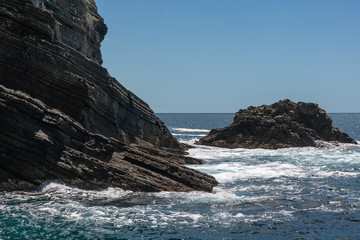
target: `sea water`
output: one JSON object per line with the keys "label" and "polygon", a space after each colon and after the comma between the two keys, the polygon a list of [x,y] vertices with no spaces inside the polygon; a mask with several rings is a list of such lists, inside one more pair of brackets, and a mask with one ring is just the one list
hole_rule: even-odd
{"label": "sea water", "polygon": [[[188,151],[191,156],[204,160],[204,164],[188,166],[215,176],[219,183],[212,193],[197,192],[185,193],[162,192],[158,193],[141,193],[112,188],[95,191],[87,191],[53,182],[43,184],[36,192],[0,192],[0,239],[360,239],[360,146],[345,144],[334,146],[330,144],[321,148],[306,147],[274,150],[256,149],[225,149],[203,146],[196,146]],[[210,129],[226,126],[232,122],[233,114],[158,114],[176,138],[192,145],[197,139],[207,134]],[[360,141],[360,114],[331,114],[334,125],[347,132],[354,138]]]}

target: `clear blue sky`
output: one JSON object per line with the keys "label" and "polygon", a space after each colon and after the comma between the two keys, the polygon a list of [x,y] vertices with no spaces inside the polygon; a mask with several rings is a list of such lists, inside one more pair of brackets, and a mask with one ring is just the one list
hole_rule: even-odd
{"label": "clear blue sky", "polygon": [[99,11],[109,28],[108,34],[102,44],[104,67],[123,85],[147,102],[155,112],[235,112],[239,109],[254,105],[268,104],[287,98],[296,101],[316,102],[328,112],[360,112],[360,0],[186,0],[96,0]]}

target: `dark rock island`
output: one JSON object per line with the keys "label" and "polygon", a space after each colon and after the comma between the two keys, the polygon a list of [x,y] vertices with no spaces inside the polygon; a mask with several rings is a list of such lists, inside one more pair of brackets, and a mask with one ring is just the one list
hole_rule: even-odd
{"label": "dark rock island", "polygon": [[270,105],[264,105],[257,107],[251,107],[239,110],[235,115],[233,123],[225,128],[212,130],[210,134],[199,140],[197,144],[221,147],[230,148],[263,148],[272,149],[294,147],[317,146],[319,141],[331,141],[343,143],[358,143],[345,133],[332,126],[332,121],[323,109],[319,108],[317,104],[300,102],[295,103],[287,99]]}
{"label": "dark rock island", "polygon": [[100,49],[100,44],[108,29],[99,15],[94,0],[1,0],[0,5],[0,168],[0,190],[26,190],[35,189],[45,181],[56,180],[66,184],[88,189],[106,188],[110,186],[137,191],[187,191],[198,190],[211,191],[217,183],[213,177],[186,167],[181,164],[196,161],[184,156],[184,149],[170,133],[145,102],[126,89],[108,74],[107,70],[101,67],[102,59]]}

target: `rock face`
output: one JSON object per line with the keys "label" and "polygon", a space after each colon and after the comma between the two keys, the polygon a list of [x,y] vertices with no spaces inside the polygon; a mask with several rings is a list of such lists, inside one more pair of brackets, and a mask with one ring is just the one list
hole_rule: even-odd
{"label": "rock face", "polygon": [[332,127],[332,121],[323,109],[319,108],[317,104],[300,102],[295,103],[287,99],[270,105],[264,105],[257,107],[250,107],[247,109],[242,109],[237,112],[234,118],[234,122],[225,128],[212,130],[209,135],[199,140],[197,144],[230,148],[265,148],[272,149],[294,147],[317,146],[317,141],[334,141],[344,143],[352,143],[356,144],[356,141],[350,138],[347,134],[340,131],[336,128]]}
{"label": "rock face", "polygon": [[100,45],[108,29],[99,15],[94,0],[6,0],[0,2],[0,189],[7,190],[34,189],[44,181],[55,180],[80,187],[92,189],[114,186],[132,190],[149,191],[159,191],[163,190],[182,191],[201,190],[210,191],[217,183],[213,177],[184,167],[180,164],[193,160],[179,155],[184,150],[145,102],[126,89],[108,74],[107,70],[102,67]]}
{"label": "rock face", "polygon": [[107,71],[99,65],[102,61],[100,50],[100,43],[107,30],[102,18],[97,13],[95,3],[91,0],[79,0],[75,1],[65,0],[7,0],[0,3],[0,61],[1,67],[0,72],[1,84],[8,88],[23,91],[32,97],[40,100],[50,107],[55,108],[70,116],[91,132],[114,138],[129,143],[144,140],[157,146],[176,148],[180,146],[159,119],[155,117],[149,106],[121,85],[109,75]]}

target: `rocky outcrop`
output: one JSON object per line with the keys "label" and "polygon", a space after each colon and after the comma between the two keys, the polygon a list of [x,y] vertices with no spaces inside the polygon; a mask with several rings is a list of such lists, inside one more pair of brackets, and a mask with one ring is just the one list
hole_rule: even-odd
{"label": "rocky outcrop", "polygon": [[44,181],[57,180],[80,187],[94,189],[115,186],[130,190],[151,191],[171,190],[176,191],[204,190],[209,192],[216,183],[214,177],[186,168],[180,164],[197,161],[180,155],[183,151],[182,147],[171,134],[146,103],[125,88],[108,74],[107,70],[100,66],[102,62],[100,45],[108,29],[99,15],[94,0],[7,0],[0,2],[0,157],[0,189],[12,190],[21,189],[34,189]]}
{"label": "rocky outcrop", "polygon": [[356,144],[356,141],[350,138],[347,134],[332,126],[332,121],[323,109],[319,108],[317,104],[300,102],[295,103],[287,99],[270,105],[264,105],[257,107],[251,107],[239,110],[235,115],[233,123],[225,128],[212,130],[209,135],[199,140],[197,144],[230,148],[265,148],[272,149],[294,147],[317,146],[319,141],[332,141],[344,143],[352,143]]}
{"label": "rocky outcrop", "polygon": [[91,0],[79,0],[75,1],[65,0],[13,0],[0,2],[0,74],[1,84],[8,88],[22,91],[52,107],[59,110],[73,118],[91,132],[118,139],[127,143],[131,143],[141,140],[163,147],[178,148],[179,144],[171,135],[164,125],[154,114],[147,104],[126,89],[108,74],[106,70],[99,65],[102,61],[100,51],[100,43],[107,30],[102,18],[97,14],[95,3]]}

